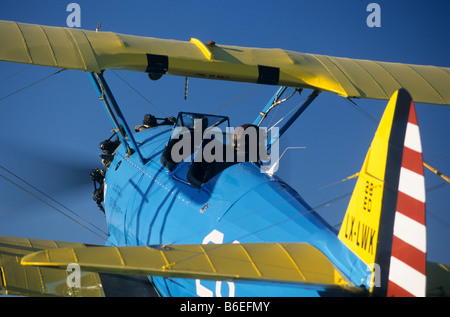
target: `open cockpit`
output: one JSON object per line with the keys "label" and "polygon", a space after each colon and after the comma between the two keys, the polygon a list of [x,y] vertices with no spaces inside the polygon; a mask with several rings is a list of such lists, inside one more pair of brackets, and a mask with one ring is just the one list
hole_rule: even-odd
{"label": "open cockpit", "polygon": [[190,162],[188,171],[186,176],[189,183],[198,188],[228,167],[241,162],[252,162],[260,165],[260,160],[266,160],[268,157],[265,145],[266,131],[251,123],[234,128],[230,127],[229,118],[225,116],[180,112],[170,138],[165,147],[161,157],[161,164],[170,171],[174,170],[181,161]]}

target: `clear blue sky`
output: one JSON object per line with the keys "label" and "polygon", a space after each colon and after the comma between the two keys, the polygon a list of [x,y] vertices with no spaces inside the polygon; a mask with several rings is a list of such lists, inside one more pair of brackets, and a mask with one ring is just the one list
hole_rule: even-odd
{"label": "clear blue sky", "polygon": [[[98,22],[102,24],[101,30],[145,36],[185,40],[195,37],[205,42],[211,40],[221,44],[285,49],[327,55],[449,67],[450,4],[447,0],[417,1],[375,1],[381,6],[381,28],[369,28],[366,23],[368,1],[358,0],[298,1],[268,0],[250,1],[160,0],[132,1],[75,1],[81,6],[81,28],[95,30]],[[66,71],[0,101],[0,164],[6,167],[103,229],[105,225],[104,217],[91,198],[93,188],[88,175],[90,169],[100,165],[98,144],[111,135],[111,126],[86,73],[75,71]],[[359,171],[376,128],[374,124],[342,98],[324,92],[285,135],[280,151],[289,146],[305,146],[306,149],[289,150],[282,160],[278,175],[289,183],[314,207],[330,202],[329,206],[317,210],[332,226],[341,223],[349,199],[333,200],[352,191],[355,181],[338,182]],[[144,114],[152,113],[158,116],[175,116],[180,111],[210,112],[225,105],[219,113],[230,116],[233,127],[253,120],[277,88],[271,87],[195,79],[190,79],[188,100],[184,101],[184,78],[167,77],[153,83],[142,73],[122,72],[118,73],[162,111],[149,104],[109,71],[106,75],[130,126],[140,124]],[[0,234],[92,243],[104,243],[99,238],[11,184],[0,177]],[[450,236],[449,198],[450,186],[434,188],[444,181],[426,170],[427,206],[427,230],[428,256],[430,260],[450,263],[450,253],[447,246]],[[416,104],[421,131],[424,159],[446,174],[450,173],[450,137],[450,107]],[[56,26],[66,26],[66,7],[71,1],[1,0],[0,5],[0,19]],[[0,62],[0,98],[53,73],[56,69]],[[356,100],[357,104],[379,121],[386,101]],[[278,114],[285,113],[302,100],[304,95],[281,108]],[[77,178],[67,170],[68,165],[79,172]],[[0,174],[11,177],[1,169]]]}

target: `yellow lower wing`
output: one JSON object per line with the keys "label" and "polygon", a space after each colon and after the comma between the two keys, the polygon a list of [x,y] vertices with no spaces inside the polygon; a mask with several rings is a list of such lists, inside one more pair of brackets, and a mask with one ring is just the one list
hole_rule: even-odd
{"label": "yellow lower wing", "polygon": [[104,294],[98,274],[96,273],[85,272],[80,276],[82,285],[87,287],[75,288],[68,287],[66,282],[70,273],[65,269],[58,269],[43,267],[24,266],[20,264],[21,258],[25,255],[43,250],[51,250],[57,248],[84,248],[84,244],[76,243],[61,242],[46,240],[9,237],[0,237],[0,269],[1,273],[0,294],[10,295],[33,296],[86,296],[91,297],[104,296]]}
{"label": "yellow lower wing", "polygon": [[[168,277],[194,278],[216,280],[272,281],[340,289],[345,292],[359,293],[363,290],[350,283],[319,250],[309,244],[301,243],[274,243],[203,245],[189,245],[118,247],[86,246],[82,244],[11,237],[0,237],[0,264],[2,293],[9,295],[36,296],[108,296],[108,290],[102,285],[103,273],[111,273],[123,275],[148,275]],[[449,267],[430,262],[427,268],[428,282],[427,296],[449,296]],[[68,287],[67,280],[71,273],[67,269],[69,265],[80,265],[80,286]],[[119,296],[127,296],[131,294],[126,292]],[[126,287],[121,281],[120,288]],[[140,293],[136,296],[145,296]]]}
{"label": "yellow lower wing", "polygon": [[353,285],[345,279],[343,275],[337,271],[329,259],[313,246],[303,243],[251,243],[245,244],[172,245],[164,247],[150,247],[146,246],[126,247],[99,247],[54,249],[27,255],[21,260],[24,266],[35,265],[41,267],[56,267],[63,268],[72,263],[80,264],[81,270],[120,274],[148,275],[153,276],[221,280],[272,281],[290,283],[296,283],[329,287],[346,288]]}

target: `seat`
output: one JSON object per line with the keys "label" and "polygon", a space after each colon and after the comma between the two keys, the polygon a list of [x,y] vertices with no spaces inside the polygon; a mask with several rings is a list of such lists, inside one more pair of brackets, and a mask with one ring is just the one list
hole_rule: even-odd
{"label": "seat", "polygon": [[161,156],[161,164],[166,167],[169,171],[173,170],[179,162],[186,158],[194,153],[195,147],[193,136],[193,130],[188,132],[190,139],[190,149],[183,154],[177,153],[179,156],[176,162],[172,156],[172,152],[174,145],[183,140],[183,138],[187,137],[186,133],[181,134],[175,138],[171,138],[165,147]]}

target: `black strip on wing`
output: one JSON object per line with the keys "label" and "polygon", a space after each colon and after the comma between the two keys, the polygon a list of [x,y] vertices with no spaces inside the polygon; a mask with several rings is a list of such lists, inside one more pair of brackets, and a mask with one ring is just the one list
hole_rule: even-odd
{"label": "black strip on wing", "polygon": [[258,70],[259,72],[258,79],[257,83],[262,84],[274,85],[278,85],[279,81],[280,71],[280,69],[276,67],[273,67],[258,65]]}
{"label": "black strip on wing", "polygon": [[147,66],[146,71],[147,73],[158,74],[166,74],[169,64],[169,60],[168,56],[164,55],[148,54],[146,54],[147,58]]}

